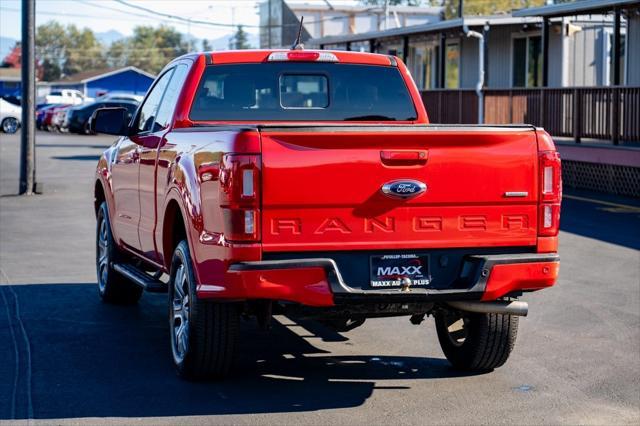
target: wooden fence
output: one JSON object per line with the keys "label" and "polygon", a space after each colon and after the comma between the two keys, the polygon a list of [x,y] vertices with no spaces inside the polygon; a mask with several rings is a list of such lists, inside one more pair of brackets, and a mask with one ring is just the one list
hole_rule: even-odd
{"label": "wooden fence", "polygon": [[[602,139],[615,144],[626,141],[640,142],[640,87],[577,87],[572,88],[500,89],[485,89],[484,94],[485,124],[498,124],[525,123],[543,127],[553,136],[572,137],[579,143],[582,138]],[[470,124],[477,123],[477,96],[473,90],[434,89],[422,92],[422,97],[432,122],[446,124]]]}

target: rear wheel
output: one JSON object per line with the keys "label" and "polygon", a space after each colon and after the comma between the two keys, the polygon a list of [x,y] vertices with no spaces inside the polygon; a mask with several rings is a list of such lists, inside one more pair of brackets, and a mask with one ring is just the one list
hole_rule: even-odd
{"label": "rear wheel", "polygon": [[227,375],[230,370],[234,356],[239,323],[239,308],[233,303],[214,303],[198,299],[196,292],[195,279],[187,241],[183,240],[176,248],[173,257],[169,285],[169,319],[172,355],[179,375],[188,379],[221,378]]}
{"label": "rear wheel", "polygon": [[132,304],[137,302],[141,296],[143,289],[116,272],[111,265],[120,260],[122,256],[119,252],[115,244],[111,231],[106,202],[103,202],[99,208],[97,217],[96,240],[96,265],[98,288],[99,294],[104,302],[118,304]]}
{"label": "rear wheel", "polygon": [[456,311],[445,311],[436,315],[436,328],[440,344],[446,357],[455,368],[466,370],[478,370],[483,371],[495,369],[503,365],[507,360],[514,346],[516,338],[518,325],[518,317],[513,315],[471,313]]}

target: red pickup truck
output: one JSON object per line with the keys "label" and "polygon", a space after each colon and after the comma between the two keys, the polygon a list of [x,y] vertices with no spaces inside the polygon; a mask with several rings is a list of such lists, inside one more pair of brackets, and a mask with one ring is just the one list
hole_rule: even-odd
{"label": "red pickup truck", "polygon": [[524,293],[554,285],[559,271],[558,236],[561,195],[560,161],[549,134],[531,126],[470,126],[430,125],[420,95],[405,65],[396,57],[367,53],[301,50],[258,50],[190,54],[174,60],[161,72],[130,123],[123,108],[98,109],[91,120],[93,131],[121,136],[99,159],[95,177],[96,255],[99,294],[106,303],[136,303],[143,290],[168,293],[168,316],[173,360],[182,378],[223,377],[232,365],[240,315],[255,316],[264,326],[275,313],[318,319],[344,333],[370,318],[406,315],[414,325],[433,314],[443,352],[456,369],[489,370],[503,365],[514,346],[519,316],[527,315],[527,303],[516,299]]}

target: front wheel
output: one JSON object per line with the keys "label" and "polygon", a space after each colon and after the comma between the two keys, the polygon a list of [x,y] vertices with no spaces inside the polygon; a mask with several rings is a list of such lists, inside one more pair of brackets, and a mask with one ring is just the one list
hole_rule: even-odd
{"label": "front wheel", "polygon": [[436,328],[440,344],[446,357],[455,368],[465,370],[486,371],[500,367],[506,362],[514,346],[517,334],[518,322],[518,317],[510,315],[470,313],[457,311],[443,311],[436,315]]}
{"label": "front wheel", "polygon": [[[82,130],[82,132],[86,135],[92,135],[94,134],[91,129],[90,124],[88,119],[83,125]],[[80,133],[79,131],[78,133]]]}
{"label": "front wheel", "polygon": [[19,122],[17,119],[12,117],[8,117],[3,120],[1,124],[2,131],[5,133],[10,134],[16,133],[19,127]]}
{"label": "front wheel", "polygon": [[115,244],[112,234],[109,221],[107,206],[106,202],[102,202],[99,208],[97,216],[96,239],[96,266],[98,286],[98,291],[100,296],[104,302],[116,304],[132,304],[138,301],[143,291],[142,287],[128,280],[113,269],[113,263],[119,261],[122,256]]}
{"label": "front wheel", "polygon": [[188,379],[222,378],[228,374],[233,361],[239,324],[239,309],[235,304],[209,302],[198,299],[196,292],[196,283],[187,241],[183,240],[176,247],[172,261],[169,285],[169,320],[172,356],[179,376]]}

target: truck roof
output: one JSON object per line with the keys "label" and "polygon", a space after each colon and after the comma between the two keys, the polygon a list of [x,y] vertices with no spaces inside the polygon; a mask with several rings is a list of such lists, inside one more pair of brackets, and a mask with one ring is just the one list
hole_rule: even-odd
{"label": "truck roof", "polygon": [[187,55],[204,56],[208,63],[219,64],[248,63],[255,63],[266,62],[270,54],[277,52],[307,52],[311,54],[315,53],[332,54],[338,59],[337,63],[365,64],[372,65],[396,65],[397,59],[392,56],[373,53],[346,51],[320,50],[307,49],[301,50],[273,49],[257,49],[253,50],[237,50],[206,52],[203,52]]}

